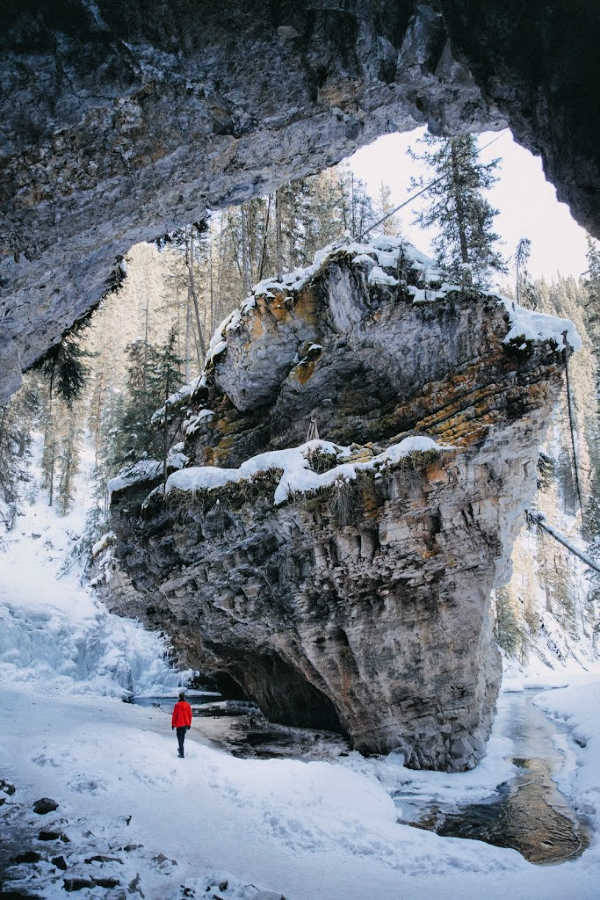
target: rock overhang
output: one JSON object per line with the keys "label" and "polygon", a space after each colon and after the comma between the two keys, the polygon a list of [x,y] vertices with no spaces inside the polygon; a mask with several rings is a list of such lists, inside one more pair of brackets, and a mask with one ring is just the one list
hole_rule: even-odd
{"label": "rock overhang", "polygon": [[511,125],[519,142],[543,154],[546,170],[579,221],[593,230],[598,228],[596,199],[599,177],[597,124],[587,113],[587,96],[598,80],[598,19],[583,6],[567,11],[563,3],[486,3],[481,9],[460,0],[432,3],[396,2],[263,4],[255,1],[222,5],[179,3],[176,17],[168,4],[122,3],[80,2],[11,4],[2,12],[3,92],[1,99],[3,252],[0,263],[0,318],[3,324],[0,393],[4,398],[18,385],[19,375],[56,342],[70,325],[100,300],[115,259],[140,240],[149,240],[186,222],[202,220],[208,210],[267,191],[286,180],[328,166],[380,134],[426,123],[439,134]]}

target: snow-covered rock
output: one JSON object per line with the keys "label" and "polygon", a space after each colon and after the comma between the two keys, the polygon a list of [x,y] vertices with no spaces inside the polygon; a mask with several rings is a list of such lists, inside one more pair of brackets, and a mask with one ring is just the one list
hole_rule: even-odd
{"label": "snow-covered rock", "polygon": [[[510,552],[525,506],[535,490],[537,453],[562,376],[562,349],[556,340],[566,323],[553,317],[535,317],[535,339],[507,340],[516,317],[501,298],[448,285],[432,261],[401,239],[377,236],[368,242],[330,245],[307,268],[261,284],[215,331],[206,369],[206,391],[181,430],[190,463],[144,499],[139,485],[113,493],[112,518],[122,569],[110,584],[112,606],[171,632],[184,649],[193,667],[227,673],[276,721],[342,730],[361,751],[400,750],[411,767],[463,769],[473,766],[484,751],[500,677],[500,658],[494,642],[491,589],[508,579]],[[519,323],[530,321],[525,311],[517,311]]]}

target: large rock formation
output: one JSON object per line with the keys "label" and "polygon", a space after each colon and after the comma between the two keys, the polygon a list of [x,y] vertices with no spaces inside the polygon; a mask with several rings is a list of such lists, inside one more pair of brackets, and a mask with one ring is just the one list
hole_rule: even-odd
{"label": "large rock formation", "polygon": [[0,400],[18,386],[20,375],[79,317],[93,306],[119,273],[112,265],[131,245],[205,216],[206,209],[240,201],[286,180],[328,166],[380,134],[428,123],[434,131],[449,133],[510,125],[520,142],[543,155],[546,170],[579,221],[598,232],[598,127],[589,105],[600,76],[600,25],[593,4],[570,7],[563,2],[489,0],[484,5],[460,0],[321,0],[214,2],[126,0],[29,0],[0,8],[0,212],[3,230],[0,263]]}
{"label": "large rock formation", "polygon": [[179,414],[188,467],[168,477],[166,498],[152,463],[113,483],[112,518],[118,560],[108,579],[112,608],[166,630],[189,665],[229,676],[276,721],[340,729],[363,751],[403,750],[410,766],[461,769],[475,765],[489,732],[501,668],[492,633],[490,591],[509,577],[510,552],[525,506],[535,489],[537,449],[561,381],[562,332],[577,342],[567,321],[512,309],[507,301],[445,284],[431,262],[398,240],[383,238],[373,244],[335,247],[322,254],[312,267],[279,283],[263,283],[214,335],[204,378],[172,398],[167,415]]}

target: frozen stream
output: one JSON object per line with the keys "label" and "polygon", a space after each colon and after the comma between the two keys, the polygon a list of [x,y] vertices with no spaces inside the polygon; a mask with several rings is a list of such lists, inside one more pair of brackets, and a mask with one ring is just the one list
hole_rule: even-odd
{"label": "frozen stream", "polygon": [[394,799],[402,809],[402,822],[414,824],[443,836],[477,839],[502,847],[510,847],[519,851],[528,861],[536,863],[559,863],[583,853],[589,842],[586,826],[580,821],[553,779],[558,776],[565,763],[565,741],[562,729],[534,705],[531,692],[501,694],[498,704],[498,731],[512,744],[512,761],[518,771],[514,777],[498,785],[493,793],[483,801],[462,806],[428,802],[421,796],[417,799],[402,790],[393,792]]}
{"label": "frozen stream", "polygon": [[[473,839],[517,850],[530,862],[541,864],[558,863],[574,858],[585,850],[589,843],[587,830],[553,780],[565,765],[566,742],[563,730],[532,703],[535,692],[503,693],[498,700],[497,734],[509,742],[512,762],[515,768],[514,776],[499,784],[489,796],[472,803],[434,802],[411,782],[390,792],[399,810],[399,822],[435,832],[442,836]],[[349,755],[344,742],[338,735],[273,725],[265,720],[254,705],[242,703],[210,703],[216,698],[208,696],[204,699],[190,697],[195,715],[195,728],[206,738],[237,756],[252,758],[334,759]],[[151,705],[169,712],[173,702],[171,698],[140,698],[141,705]]]}

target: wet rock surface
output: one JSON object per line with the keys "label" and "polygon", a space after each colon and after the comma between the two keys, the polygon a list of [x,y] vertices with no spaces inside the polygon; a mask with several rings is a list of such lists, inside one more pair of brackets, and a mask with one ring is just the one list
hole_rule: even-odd
{"label": "wet rock surface", "polygon": [[[440,278],[416,252],[385,241],[378,246],[334,249],[296,285],[264,285],[216,335],[208,376],[181,413],[186,455],[198,465],[237,466],[250,455],[295,444],[316,426],[320,437],[351,444],[343,459],[356,468],[354,481],[332,478],[322,487],[273,499],[283,474],[277,466],[217,487],[170,491],[167,496],[131,485],[112,494],[112,522],[120,566],[109,573],[108,600],[111,608],[169,632],[178,651],[192,667],[233,679],[275,723],[339,731],[364,753],[402,749],[409,767],[460,770],[474,766],[481,755],[489,732],[500,675],[500,659],[492,634],[490,590],[508,577],[511,547],[524,507],[535,490],[537,450],[561,383],[561,354],[554,339],[507,341],[511,316],[499,299],[440,286]],[[417,452],[384,463],[379,452],[416,433],[431,435],[449,448]],[[312,473],[335,471],[337,453],[317,445],[308,462]]]}
{"label": "wet rock surface", "polygon": [[159,3],[62,1],[53,3],[8,4],[0,13],[2,93],[0,97],[0,187],[3,245],[0,261],[0,398],[17,389],[21,372],[40,356],[122,276],[118,260],[135,242],[152,239],[184,223],[202,221],[208,207],[215,208],[267,191],[286,180],[330,165],[381,134],[428,123],[434,131],[451,133],[512,125],[518,140],[543,156],[547,171],[578,220],[598,233],[597,194],[599,178],[597,121],[589,113],[589,97],[599,79],[599,24],[594,10],[581,3],[573,10],[558,2],[507,3],[495,0],[480,7],[458,0],[427,4],[412,0],[363,2],[227,3]]}
{"label": "wet rock surface", "polygon": [[52,812],[58,808],[58,803],[50,798],[42,798],[33,803],[33,811],[39,815],[44,815],[50,812]]}
{"label": "wet rock surface", "polygon": [[[476,803],[433,802],[428,798],[414,797],[400,789],[391,794],[403,814],[399,822],[434,831],[439,835],[479,840],[501,847],[509,847],[518,851],[530,862],[542,865],[563,862],[582,854],[590,844],[589,829],[582,814],[558,789],[555,781],[564,762],[563,753],[557,750],[555,743],[559,726],[547,719],[526,695],[505,695],[500,702],[503,735],[511,741],[515,755],[512,760],[516,770],[514,777],[498,785],[493,793]],[[517,753],[530,753],[532,756],[518,756]]]}

